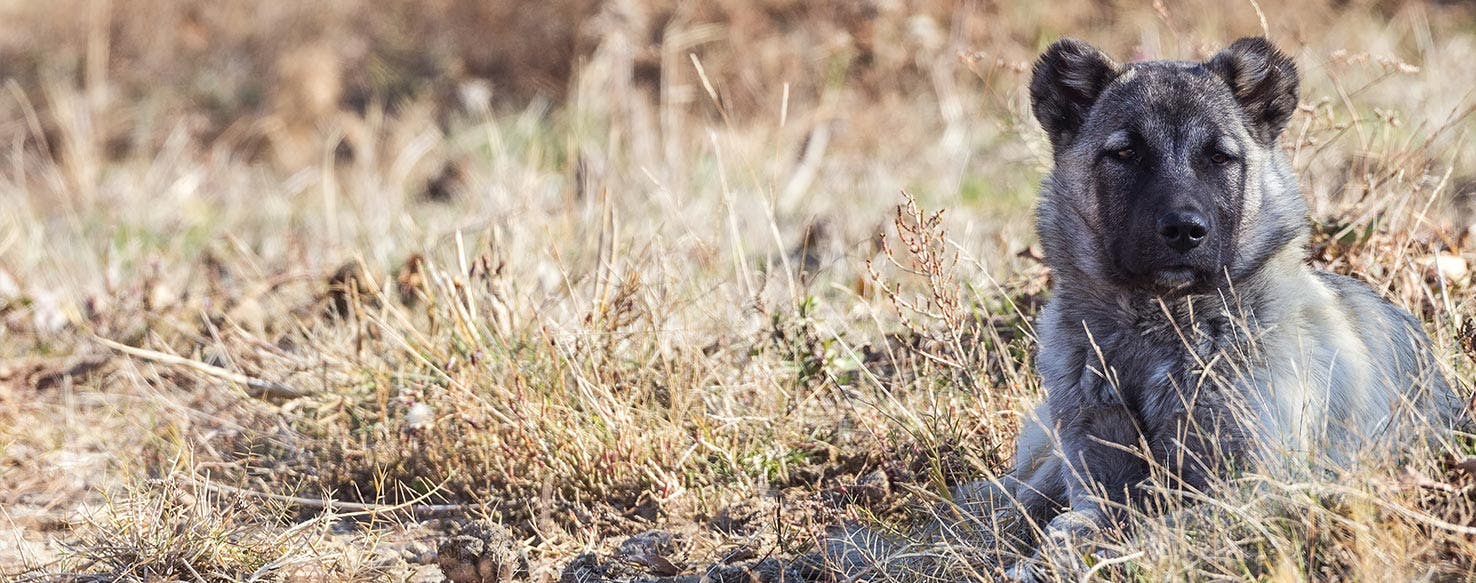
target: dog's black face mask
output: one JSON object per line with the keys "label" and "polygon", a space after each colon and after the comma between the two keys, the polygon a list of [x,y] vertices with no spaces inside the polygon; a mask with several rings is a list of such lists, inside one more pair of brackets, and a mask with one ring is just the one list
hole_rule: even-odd
{"label": "dog's black face mask", "polygon": [[1031,89],[1036,115],[1051,138],[1058,169],[1070,165],[1068,189],[1080,211],[1095,214],[1086,222],[1093,232],[1079,234],[1098,241],[1103,275],[1115,285],[1164,293],[1193,293],[1221,286],[1237,262],[1244,218],[1255,211],[1261,197],[1249,195],[1265,166],[1252,163],[1262,150],[1273,147],[1296,105],[1296,73],[1289,60],[1262,39],[1244,39],[1205,63],[1160,61],[1118,66],[1097,50],[1073,40],[1053,44],[1037,65]]}
{"label": "dog's black face mask", "polygon": [[1091,151],[1090,185],[1111,274],[1124,285],[1156,288],[1162,291],[1190,291],[1218,285],[1235,253],[1236,237],[1244,210],[1246,182],[1245,145],[1236,137],[1223,113],[1226,102],[1234,106],[1227,89],[1189,99],[1185,85],[1208,82],[1209,73],[1200,68],[1147,67],[1134,73],[1134,78],[1108,89],[1081,138]]}

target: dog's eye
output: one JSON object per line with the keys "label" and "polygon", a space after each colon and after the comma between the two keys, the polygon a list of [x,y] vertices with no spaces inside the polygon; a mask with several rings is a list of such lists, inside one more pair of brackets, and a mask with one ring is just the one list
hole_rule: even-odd
{"label": "dog's eye", "polygon": [[1129,161],[1135,158],[1136,152],[1132,147],[1118,149],[1112,152],[1112,156],[1121,161]]}
{"label": "dog's eye", "polygon": [[1223,152],[1215,151],[1210,156],[1210,161],[1216,165],[1223,165],[1229,163],[1233,158],[1229,155]]}

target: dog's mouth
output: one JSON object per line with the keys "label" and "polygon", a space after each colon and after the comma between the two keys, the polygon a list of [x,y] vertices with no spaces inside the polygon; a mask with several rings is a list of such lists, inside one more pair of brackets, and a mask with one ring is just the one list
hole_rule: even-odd
{"label": "dog's mouth", "polygon": [[1181,296],[1208,292],[1224,284],[1223,269],[1185,266],[1176,265],[1157,269],[1148,274],[1143,280],[1156,293],[1167,296]]}
{"label": "dog's mouth", "polygon": [[1169,296],[1176,296],[1199,293],[1215,286],[1216,282],[1214,271],[1202,267],[1185,265],[1170,265],[1161,267],[1155,267],[1135,273],[1125,271],[1121,273],[1127,276],[1121,282],[1126,285],[1158,295]]}
{"label": "dog's mouth", "polygon": [[1211,255],[1203,253],[1190,257],[1142,256],[1131,251],[1126,253],[1111,253],[1111,276],[1120,287],[1157,295],[1174,296],[1203,293],[1216,287],[1222,283],[1224,265]]}
{"label": "dog's mouth", "polygon": [[1199,272],[1193,268],[1183,267],[1175,267],[1158,270],[1152,274],[1153,286],[1166,291],[1181,291],[1192,287],[1201,280]]}

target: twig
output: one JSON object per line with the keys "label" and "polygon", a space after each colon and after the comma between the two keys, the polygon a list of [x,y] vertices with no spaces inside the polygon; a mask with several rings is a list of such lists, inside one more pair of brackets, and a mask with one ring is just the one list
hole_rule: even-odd
{"label": "twig", "polygon": [[355,515],[370,514],[380,514],[405,511],[416,514],[429,515],[439,515],[463,513],[475,507],[468,504],[419,504],[414,500],[398,504],[374,504],[349,502],[323,498],[314,498],[284,495],[258,491],[212,482],[197,478],[192,479],[206,489],[216,493],[240,495],[282,502],[304,507],[350,513],[337,515],[341,518]]}
{"label": "twig", "polygon": [[133,357],[168,365],[181,366],[192,369],[203,374],[236,383],[244,386],[248,395],[259,398],[295,399],[307,396],[307,393],[280,383],[260,379],[204,363],[174,355],[126,345],[98,336],[93,336],[97,341],[107,347]]}
{"label": "twig", "polygon": [[1128,554],[1104,559],[1092,566],[1090,570],[1083,574],[1080,580],[1084,582],[1092,580],[1099,572],[1108,567],[1133,561],[1145,555],[1144,551],[1138,551]]}
{"label": "twig", "polygon": [[1377,496],[1350,487],[1337,484],[1323,484],[1303,483],[1301,484],[1287,484],[1280,486],[1287,491],[1303,491],[1323,494],[1330,493],[1359,498],[1374,505],[1414,521],[1419,522],[1431,527],[1467,536],[1476,536],[1476,527],[1468,526],[1449,522],[1429,514],[1387,501]]}

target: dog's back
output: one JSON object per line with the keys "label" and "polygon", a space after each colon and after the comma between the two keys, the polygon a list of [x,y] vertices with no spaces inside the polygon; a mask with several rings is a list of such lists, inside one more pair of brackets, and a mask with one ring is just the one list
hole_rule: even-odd
{"label": "dog's back", "polygon": [[[1387,445],[1397,446],[1412,437],[1409,433],[1432,427],[1452,427],[1461,422],[1466,405],[1443,374],[1430,342],[1419,321],[1409,312],[1381,297],[1368,284],[1347,276],[1320,271],[1315,274],[1337,297],[1337,305],[1354,328],[1353,333],[1366,347],[1374,404],[1370,415],[1361,418],[1364,435],[1376,435]],[[1335,407],[1329,416],[1334,420],[1353,417],[1346,410]],[[1354,400],[1353,394],[1333,398],[1333,404]]]}

